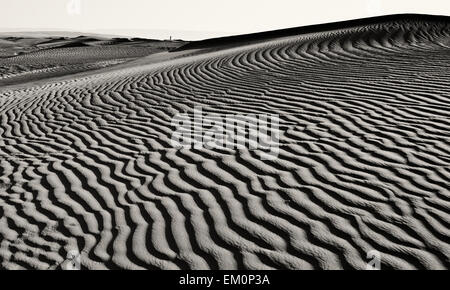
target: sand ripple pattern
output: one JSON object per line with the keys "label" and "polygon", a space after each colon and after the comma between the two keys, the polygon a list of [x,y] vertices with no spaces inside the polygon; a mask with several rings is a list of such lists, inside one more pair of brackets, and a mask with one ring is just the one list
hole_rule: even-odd
{"label": "sand ripple pattern", "polygon": [[[0,92],[0,267],[10,269],[26,268],[57,269],[71,249],[79,249],[83,267],[95,269],[365,269],[369,250],[380,251],[383,269],[449,269],[450,259],[450,25],[438,23],[385,23],[380,25],[316,34],[296,36],[204,53],[154,65],[143,65],[121,70],[112,70],[71,81],[66,80],[35,87]],[[172,116],[178,113],[192,113],[194,106],[203,106],[204,113],[233,114],[280,114],[280,155],[275,161],[261,161],[257,152],[243,149],[227,151],[187,149],[177,150],[170,146]]]}

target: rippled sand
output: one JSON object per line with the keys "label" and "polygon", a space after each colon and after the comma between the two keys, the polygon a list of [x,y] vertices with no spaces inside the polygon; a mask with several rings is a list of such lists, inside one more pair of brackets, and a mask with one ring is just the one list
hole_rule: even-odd
{"label": "rippled sand", "polygon": [[[173,52],[140,55],[132,44],[117,55],[107,49],[92,57],[95,62],[120,60],[124,54],[133,54],[134,59],[75,75],[57,74],[31,84],[19,80],[0,90],[0,266],[7,269],[28,268],[59,268],[70,250],[80,250],[82,267],[90,269],[115,268],[138,269],[366,269],[368,251],[380,251],[382,269],[449,268],[450,246],[450,21],[406,17],[376,23],[308,33],[271,33],[269,37],[259,36],[192,43]],[[204,113],[229,114],[278,114],[280,118],[280,152],[276,160],[262,160],[257,151],[242,148],[234,150],[176,149],[171,146],[172,118],[179,113],[192,114],[194,106],[202,106]],[[87,48],[60,48],[44,57],[63,59],[74,53],[85,59]]]}

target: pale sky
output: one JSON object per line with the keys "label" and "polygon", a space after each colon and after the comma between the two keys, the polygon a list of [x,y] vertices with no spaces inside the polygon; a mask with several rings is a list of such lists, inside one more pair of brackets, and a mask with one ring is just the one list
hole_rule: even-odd
{"label": "pale sky", "polygon": [[248,33],[323,23],[388,14],[405,13],[418,13],[450,16],[450,0],[444,0],[314,0],[151,0],[0,0],[0,32],[11,31],[73,31],[157,38],[166,38],[171,37],[191,40],[228,35]]}

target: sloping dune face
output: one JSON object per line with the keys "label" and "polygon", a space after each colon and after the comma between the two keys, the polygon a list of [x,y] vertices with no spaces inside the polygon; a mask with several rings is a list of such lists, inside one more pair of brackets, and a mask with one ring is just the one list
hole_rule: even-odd
{"label": "sloping dune face", "polygon": [[[378,257],[382,269],[442,269],[450,266],[450,105],[450,23],[414,21],[398,21],[331,31],[285,37],[227,47],[210,47],[167,54],[167,59],[146,58],[126,66],[68,80],[54,80],[34,87],[0,90],[0,267],[9,269],[26,268],[52,269],[64,266],[69,253],[79,252],[81,267],[92,269],[349,269],[365,269],[373,257]],[[203,114],[231,115],[274,114],[279,116],[279,152],[275,159],[263,159],[258,151],[247,147],[225,150],[202,148],[176,148],[171,141],[176,128],[172,119],[181,112],[193,117],[195,107],[201,107]]]}

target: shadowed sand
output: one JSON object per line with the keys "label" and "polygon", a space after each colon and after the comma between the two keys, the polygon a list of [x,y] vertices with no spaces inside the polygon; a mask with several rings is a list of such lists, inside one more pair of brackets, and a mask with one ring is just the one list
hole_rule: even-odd
{"label": "shadowed sand", "polygon": [[[80,250],[82,267],[90,269],[366,269],[368,251],[380,251],[382,269],[448,269],[450,264],[450,105],[450,18],[413,15],[398,15],[363,20],[195,42],[169,52],[165,49],[154,50],[145,40],[112,41],[71,39],[53,40],[0,40],[2,51],[0,81],[0,266],[9,269],[32,268],[44,269],[61,267],[69,251]],[[261,160],[258,152],[246,149],[228,150],[176,149],[171,146],[172,118],[178,113],[192,114],[195,106],[202,106],[204,113],[231,114],[280,114],[280,153],[276,160]],[[15,71],[9,69],[13,64],[21,67]],[[44,62],[47,66],[33,67]]]}

